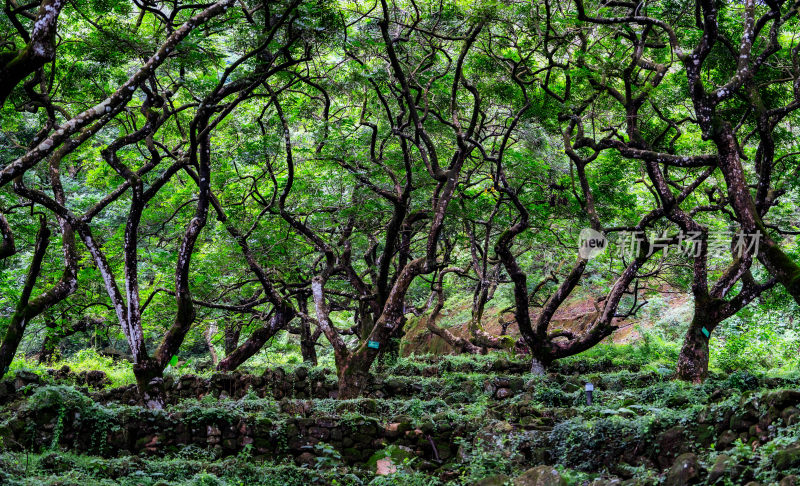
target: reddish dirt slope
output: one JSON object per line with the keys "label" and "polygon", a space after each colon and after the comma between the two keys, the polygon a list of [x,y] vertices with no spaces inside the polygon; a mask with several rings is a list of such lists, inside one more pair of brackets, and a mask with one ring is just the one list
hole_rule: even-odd
{"label": "reddish dirt slope", "polygon": [[[557,311],[551,324],[550,330],[563,329],[579,334],[584,331],[597,315],[594,298],[584,297],[572,297]],[[409,318],[402,350],[404,355],[415,354],[452,354],[456,351],[437,336],[430,333],[426,328],[424,319],[428,316]],[[645,319],[631,319],[617,320],[616,325],[620,328],[607,338],[606,342],[621,343],[630,343],[640,338],[637,328],[649,328],[653,324]],[[449,328],[454,334],[464,337],[468,336],[469,303],[461,303],[446,309],[450,315],[466,316],[465,321]],[[483,325],[487,332],[497,335],[503,330],[499,320],[499,308],[489,307],[484,314]],[[661,295],[674,307],[685,305],[690,298],[686,293],[665,292]],[[519,338],[519,331],[513,322],[507,329],[507,334]],[[505,321],[513,321],[513,313],[502,314]],[[531,314],[531,319],[535,320],[539,312],[535,309]],[[440,316],[436,322],[440,324],[448,319]]]}

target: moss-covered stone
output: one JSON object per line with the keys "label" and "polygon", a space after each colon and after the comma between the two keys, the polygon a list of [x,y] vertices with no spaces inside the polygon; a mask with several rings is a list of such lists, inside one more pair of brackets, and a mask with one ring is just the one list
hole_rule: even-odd
{"label": "moss-covered stone", "polygon": [[504,486],[511,479],[508,475],[501,474],[490,476],[473,482],[468,486]]}
{"label": "moss-covered stone", "polygon": [[674,463],[667,473],[663,485],[666,486],[684,486],[698,483],[701,469],[696,455],[692,453],[686,453],[677,457]]}
{"label": "moss-covered stone", "polygon": [[540,465],[528,470],[520,476],[515,478],[513,482],[514,486],[566,486],[566,482],[557,470],[550,466]]}
{"label": "moss-covered stone", "polygon": [[773,461],[776,468],[780,471],[784,471],[796,467],[800,467],[800,445],[793,445],[791,447],[775,452],[773,456]]}

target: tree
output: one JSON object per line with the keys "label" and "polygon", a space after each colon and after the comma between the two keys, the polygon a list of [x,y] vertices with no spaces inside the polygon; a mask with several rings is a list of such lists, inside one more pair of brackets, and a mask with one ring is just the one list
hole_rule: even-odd
{"label": "tree", "polygon": [[[137,129],[138,122],[133,118],[132,130],[117,138],[101,152],[102,158],[125,182],[111,191],[95,205],[79,216],[69,209],[61,196],[53,198],[39,190],[27,188],[20,180],[14,185],[17,193],[47,208],[74,228],[84,242],[101,274],[115,313],[131,349],[137,381],[145,403],[152,408],[162,408],[164,400],[161,384],[161,373],[181,344],[195,318],[189,283],[189,268],[194,247],[205,224],[211,196],[209,188],[212,130],[261,84],[269,77],[301,61],[293,56],[294,44],[302,34],[289,32],[280,38],[286,43],[273,53],[269,51],[270,44],[281,30],[297,16],[291,15],[297,4],[289,4],[286,11],[271,16],[267,11],[262,36],[222,73],[220,78],[202,98],[190,91],[186,95],[197,100],[175,108],[171,98],[176,98],[176,91],[161,86],[153,75],[155,68],[171,55],[171,51],[196,28],[227,9],[227,2],[221,2],[207,8],[185,22],[170,34],[157,53],[109,98],[74,118],[57,130],[44,142],[4,168],[2,177],[16,177],[77,130],[100,117],[96,124],[80,133],[75,141],[67,141],[59,151],[59,160],[93,135],[121,112],[137,88],[143,93],[144,101],[140,107],[142,126]],[[143,331],[138,272],[138,238],[140,222],[146,206],[179,170],[188,170],[192,167],[197,169],[199,190],[195,212],[186,225],[175,263],[175,291],[177,311],[173,325],[167,330],[153,356],[148,353]],[[91,221],[108,205],[119,199],[130,190],[130,205],[127,212],[122,251],[124,264],[124,291],[119,288],[107,253],[92,232]],[[156,139],[156,135],[169,120],[184,138],[173,149]],[[139,144],[143,145],[146,160],[129,165],[119,155],[119,151],[128,151]],[[195,115],[189,122],[188,133],[184,130],[179,117],[186,109],[196,106]],[[165,159],[172,159],[173,163],[160,173],[155,173]],[[271,56],[253,63],[265,51]]]}
{"label": "tree", "polygon": [[[13,360],[28,324],[47,309],[66,299],[76,291],[78,284],[78,254],[73,226],[67,218],[57,216],[61,237],[64,266],[61,276],[48,290],[32,299],[33,292],[42,271],[42,264],[51,240],[51,233],[45,216],[39,215],[40,223],[32,258],[18,303],[5,332],[0,349],[0,370],[4,374]],[[50,157],[49,175],[54,201],[62,205],[66,197],[60,178],[61,152]],[[23,192],[21,182],[17,181],[15,185],[18,193]]]}
{"label": "tree", "polygon": [[[613,41],[599,48],[619,56],[630,51],[630,60],[622,71],[602,66],[590,80],[596,91],[617,104],[612,109],[625,116],[624,132],[598,142],[617,149],[621,155],[643,161],[655,194],[662,200],[668,218],[683,231],[707,238],[707,227],[697,222],[693,216],[720,213],[731,220],[748,239],[758,236],[761,246],[757,256],[773,276],[797,299],[798,266],[771,235],[780,234],[780,228],[763,220],[786,192],[785,180],[774,178],[774,171],[791,159],[792,143],[776,147],[776,136],[797,107],[791,84],[797,77],[791,46],[778,40],[782,32],[795,23],[796,10],[780,3],[725,5],[702,1],[666,9],[639,9],[621,4],[592,17],[581,0],[576,2],[579,20],[600,29],[596,33],[612,31],[618,34]],[[757,285],[750,272],[750,256],[738,255],[709,290],[706,247],[694,259],[695,314],[679,360],[678,375],[686,380],[701,381],[708,367],[708,335],[713,328],[772,285],[772,280]],[[721,171],[726,187],[713,183],[704,190],[709,202],[684,211],[675,200],[671,187],[687,168],[705,166]],[[685,95],[692,102],[691,111],[668,103],[677,96]],[[752,160],[755,183],[748,183],[742,161]],[[722,22],[729,15],[742,16],[743,23]],[[741,283],[734,298],[723,300],[737,282]],[[715,197],[718,193],[727,195],[724,201]],[[696,153],[699,146],[707,155]],[[693,15],[683,15],[695,7]]]}
{"label": "tree", "polygon": [[[0,51],[0,108],[5,103],[11,92],[18,84],[53,60],[55,56],[57,27],[59,16],[66,3],[62,0],[45,0],[38,4],[34,3],[19,6],[15,1],[11,0],[5,3],[4,13],[7,17],[7,21],[14,29],[4,41],[3,47]],[[16,46],[20,40],[25,46],[17,50]],[[38,5],[37,15],[29,12]],[[26,27],[24,23],[33,23],[32,27]]]}

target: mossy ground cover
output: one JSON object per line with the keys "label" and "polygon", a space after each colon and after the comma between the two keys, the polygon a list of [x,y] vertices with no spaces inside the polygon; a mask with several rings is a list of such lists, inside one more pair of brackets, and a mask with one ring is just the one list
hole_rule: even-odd
{"label": "mossy ground cover", "polygon": [[[743,484],[743,479],[774,483],[800,470],[792,448],[800,439],[800,373],[714,373],[702,386],[675,381],[668,367],[599,354],[581,361],[568,360],[543,377],[527,374],[522,359],[500,354],[476,357],[408,358],[386,365],[377,382],[398,384],[398,394],[387,398],[366,397],[352,400],[324,398],[274,398],[251,390],[240,397],[182,398],[162,412],[151,412],[134,405],[96,401],[93,390],[64,381],[40,368],[41,384],[22,387],[17,398],[4,408],[0,430],[3,437],[0,476],[5,484],[287,484],[474,484],[490,478],[509,481],[537,464],[551,464],[568,484],[599,484],[614,478],[633,484],[657,484],[666,480],[680,453],[694,454],[700,471],[694,481],[700,484]],[[136,442],[137,452],[117,452],[104,441],[131,423],[150,424],[164,436],[183,433],[185,440],[156,445]],[[256,443],[245,444],[225,436],[237,424],[253,425]],[[377,475],[376,461],[391,457],[391,474]],[[66,438],[75,419],[81,421],[85,437]],[[594,403],[588,407],[583,386],[587,381],[595,384]],[[313,368],[305,370],[316,379],[330,378],[329,369]],[[283,366],[286,376],[296,376],[298,366]],[[15,427],[35,428],[16,435],[7,432]],[[201,430],[200,442],[185,430]],[[208,427],[223,429],[217,440]],[[326,424],[343,433],[321,431]],[[13,443],[19,437],[29,438],[29,444]],[[505,387],[512,392],[506,397],[498,392]]]}

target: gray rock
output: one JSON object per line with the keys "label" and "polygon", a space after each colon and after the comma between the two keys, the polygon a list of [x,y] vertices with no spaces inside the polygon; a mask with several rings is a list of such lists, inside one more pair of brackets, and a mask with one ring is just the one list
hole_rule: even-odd
{"label": "gray rock", "polygon": [[734,469],[730,456],[723,454],[718,457],[708,475],[708,484],[714,484],[723,477],[732,477]]}
{"label": "gray rock", "polygon": [[776,408],[783,409],[787,407],[800,405],[800,390],[795,390],[787,389],[785,390],[779,390],[771,392],[767,394],[764,401],[771,406],[775,406]]}
{"label": "gray rock", "polygon": [[500,475],[496,475],[481,479],[470,484],[470,486],[502,486],[506,484],[510,479],[510,477],[503,474],[498,474]]}
{"label": "gray rock", "polygon": [[15,377],[15,389],[18,390],[21,388],[30,384],[37,384],[37,385],[41,383],[41,378],[35,373],[25,370],[21,370],[16,372]]}
{"label": "gray rock", "polygon": [[699,483],[698,477],[700,469],[696,455],[692,453],[686,453],[677,457],[671,468],[667,473],[663,486],[684,486]]}
{"label": "gray rock", "polygon": [[528,470],[522,475],[513,480],[514,486],[566,486],[566,482],[561,476],[555,468],[544,465],[540,465]]}
{"label": "gray rock", "polygon": [[719,451],[725,450],[731,447],[738,437],[736,433],[730,430],[725,430],[719,437],[716,443],[716,450]]}

